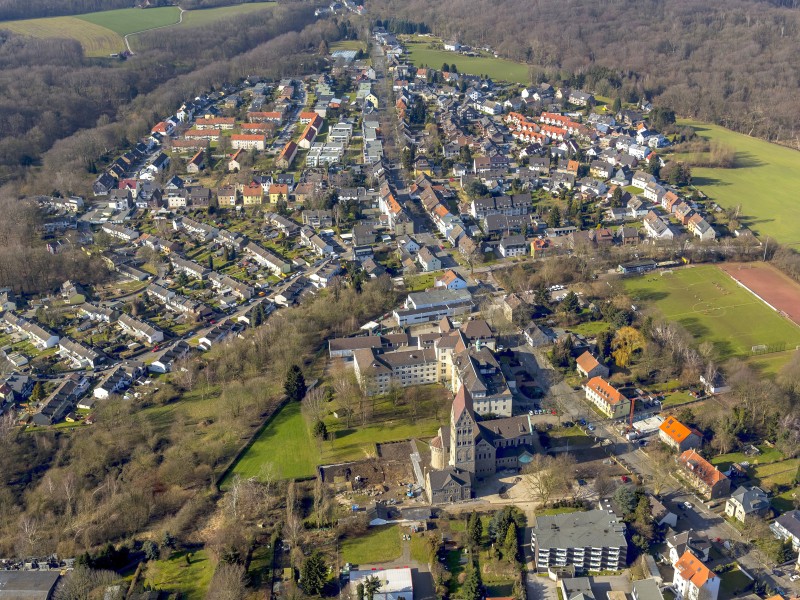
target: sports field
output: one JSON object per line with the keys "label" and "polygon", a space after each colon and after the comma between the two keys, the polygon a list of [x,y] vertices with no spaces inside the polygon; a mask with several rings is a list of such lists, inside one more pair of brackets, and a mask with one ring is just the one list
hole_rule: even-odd
{"label": "sports field", "polygon": [[800,186],[800,152],[716,126],[694,121],[680,120],[679,124],[693,126],[699,135],[708,139],[736,149],[736,169],[692,167],[692,178],[695,185],[723,207],[742,206],[743,222],[761,236],[769,236],[785,244],[800,244],[800,229],[796,226],[800,221],[800,197],[796,194]]}
{"label": "sports field", "polygon": [[625,287],[636,304],[654,307],[665,319],[677,321],[689,331],[697,341],[712,341],[722,359],[736,356],[743,357],[752,356],[752,347],[763,345],[772,351],[793,348],[800,343],[800,327],[783,317],[737,283],[720,269],[711,264],[674,270],[671,274],[654,273],[625,280]]}
{"label": "sports field", "polygon": [[456,64],[459,72],[475,75],[487,75],[492,79],[518,83],[525,85],[529,84],[531,80],[529,68],[527,65],[504,59],[496,58],[489,56],[471,57],[448,51],[428,48],[432,42],[438,42],[437,38],[428,37],[412,36],[404,39],[403,44],[408,52],[410,61],[417,66],[425,65],[435,69],[440,69],[443,64]]}

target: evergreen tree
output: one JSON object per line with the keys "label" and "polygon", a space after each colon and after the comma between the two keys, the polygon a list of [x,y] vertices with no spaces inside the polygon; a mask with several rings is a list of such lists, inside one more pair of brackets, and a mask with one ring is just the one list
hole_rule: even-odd
{"label": "evergreen tree", "polygon": [[30,399],[33,402],[39,402],[44,399],[44,391],[43,386],[41,381],[37,381],[34,386],[31,394]]}
{"label": "evergreen tree", "polygon": [[470,516],[467,525],[467,534],[469,542],[475,547],[479,546],[481,544],[483,533],[483,526],[481,521],[476,512],[473,511]]}
{"label": "evergreen tree", "polygon": [[473,560],[471,561],[465,581],[462,587],[462,596],[463,600],[482,600],[482,583],[479,570]]}
{"label": "evergreen tree", "polygon": [[503,549],[502,551],[505,558],[511,562],[516,562],[518,550],[517,526],[512,522],[508,527],[503,545]]}
{"label": "evergreen tree", "polygon": [[357,600],[364,600],[365,598],[365,593],[364,584],[360,582],[359,582],[356,588],[357,594]]}
{"label": "evergreen tree", "polygon": [[214,265],[213,256],[209,256],[208,263],[208,268],[213,271],[214,269]]}
{"label": "evergreen tree", "polygon": [[321,554],[315,550],[305,561],[301,570],[300,585],[306,594],[316,596],[320,595],[325,585],[327,577],[327,567]]}
{"label": "evergreen tree", "polygon": [[548,216],[547,223],[549,228],[555,228],[560,227],[561,223],[561,215],[560,211],[558,207],[554,207],[550,212]]}
{"label": "evergreen tree", "polygon": [[564,298],[561,304],[561,311],[568,313],[577,314],[580,310],[580,304],[579,300],[577,296],[574,292],[570,291]]}
{"label": "evergreen tree", "polygon": [[622,106],[621,101],[622,100],[618,97],[614,99],[612,106],[612,110],[615,115],[619,113]]}
{"label": "evergreen tree", "polygon": [[381,586],[381,580],[376,576],[368,576],[364,581],[364,591],[366,595],[367,600],[373,600],[375,595],[379,590]]}
{"label": "evergreen tree", "polygon": [[321,440],[326,440],[328,435],[327,427],[323,421],[320,420],[315,423],[313,430],[313,436]]}
{"label": "evergreen tree", "polygon": [[287,373],[284,385],[284,391],[290,401],[300,401],[306,395],[306,383],[302,371],[298,365],[292,365],[292,366]]}

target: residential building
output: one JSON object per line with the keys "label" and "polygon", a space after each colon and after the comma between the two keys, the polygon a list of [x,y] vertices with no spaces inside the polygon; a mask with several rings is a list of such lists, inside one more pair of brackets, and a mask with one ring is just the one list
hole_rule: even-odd
{"label": "residential building", "polygon": [[34,323],[30,322],[23,318],[15,316],[13,313],[7,312],[2,317],[3,322],[8,326],[12,327],[16,331],[27,336],[29,341],[36,347],[41,350],[51,348],[59,343],[59,336]]}
{"label": "residential building", "polygon": [[280,257],[272,252],[250,241],[244,249],[252,259],[260,265],[270,270],[275,275],[279,275],[288,274],[291,270],[291,264],[285,261]]}
{"label": "residential building", "polygon": [[508,235],[503,237],[498,245],[498,251],[502,257],[510,257],[527,255],[528,249],[528,243],[523,235]]}
{"label": "residential building", "polygon": [[618,570],[625,567],[627,559],[627,542],[625,537],[626,525],[612,512],[600,509],[588,511],[537,517],[536,524],[532,529],[531,547],[534,553],[534,560],[537,571],[544,572],[553,567],[573,566],[578,573],[609,570]]}
{"label": "residential building", "polygon": [[588,381],[584,386],[586,399],[593,403],[603,414],[610,418],[626,417],[629,413],[631,408],[631,401],[603,378],[599,376],[595,376]]}
{"label": "residential building", "polygon": [[131,385],[132,379],[126,370],[122,366],[118,366],[105,374],[93,391],[93,396],[98,399],[106,399],[113,394],[117,394],[126,389]]}
{"label": "residential building", "polygon": [[576,370],[582,377],[590,379],[596,377],[608,377],[609,373],[609,368],[602,364],[587,350],[579,356],[576,362]]}
{"label": "residential building", "polygon": [[266,137],[262,134],[233,134],[231,137],[231,148],[235,150],[253,150],[264,151],[266,147]]}
{"label": "residential building", "polygon": [[99,353],[92,349],[67,337],[62,337],[59,342],[59,354],[65,358],[70,359],[77,368],[93,368],[102,362],[103,358]]}
{"label": "residential building", "polygon": [[419,251],[417,255],[417,261],[419,262],[420,266],[424,272],[429,272],[439,270],[442,268],[441,260],[437,257],[431,248],[427,246],[423,246]]}
{"label": "residential building", "polygon": [[431,349],[421,349],[403,350],[377,355],[372,348],[364,348],[353,352],[355,374],[362,388],[367,395],[385,394],[392,386],[399,387],[409,387],[439,382],[439,366],[435,351]]}
{"label": "residential building", "polygon": [[710,556],[711,544],[708,539],[692,530],[687,531],[676,533],[669,531],[665,538],[665,542],[667,546],[668,552],[669,563],[673,565],[677,563],[687,550],[703,562],[708,561]]}
{"label": "residential building", "polygon": [[747,487],[741,486],[732,493],[730,498],[726,501],[725,510],[726,515],[743,523],[748,516],[755,516],[764,517],[770,512],[770,500],[766,493],[758,487]]}
{"label": "residential building", "polygon": [[680,454],[677,460],[682,472],[697,490],[708,499],[714,499],[726,496],[730,493],[730,480],[721,472],[693,449],[689,449]]}
{"label": "residential building", "polygon": [[134,337],[142,340],[146,343],[152,345],[160,342],[164,340],[164,335],[162,331],[140,320],[123,313],[119,318],[118,323],[123,330]]}
{"label": "residential building", "polygon": [[794,551],[800,550],[800,510],[792,510],[781,515],[769,526],[776,537],[785,541],[790,541],[793,547]]}
{"label": "residential building", "polygon": [[471,293],[467,290],[434,289],[424,292],[418,292],[409,294],[404,304],[403,308],[394,310],[393,316],[397,319],[399,327],[434,320],[439,321],[444,317],[450,317],[471,313],[474,307]]}
{"label": "residential building", "polygon": [[390,568],[377,571],[371,570],[362,571],[356,570],[351,571],[349,577],[350,583],[351,597],[355,598],[358,584],[362,583],[368,578],[377,577],[380,583],[380,587],[371,600],[411,600],[415,597],[412,576],[412,570],[408,567]]}
{"label": "residential building", "polygon": [[683,452],[689,449],[696,448],[700,448],[702,444],[702,436],[699,432],[684,425],[673,416],[669,416],[661,425],[659,429],[659,438],[661,441],[679,452]]}
{"label": "residential building", "polygon": [[672,588],[676,591],[676,600],[717,600],[720,587],[720,578],[693,554],[687,550],[674,565],[675,570]]}
{"label": "residential building", "polygon": [[442,276],[436,279],[434,286],[437,288],[443,288],[451,290],[455,290],[466,289],[468,286],[467,282],[452,270],[448,269]]}

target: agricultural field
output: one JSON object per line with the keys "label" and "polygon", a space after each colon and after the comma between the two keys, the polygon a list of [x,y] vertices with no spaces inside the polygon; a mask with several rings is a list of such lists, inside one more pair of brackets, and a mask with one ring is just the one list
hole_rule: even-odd
{"label": "agricultural field", "polygon": [[661,275],[656,273],[625,280],[626,289],[636,303],[654,308],[664,318],[679,322],[699,341],[711,341],[722,359],[752,356],[752,347],[763,345],[774,351],[790,348],[800,344],[800,328],[774,311],[718,268],[710,265],[678,269],[670,274]]}
{"label": "agricultural field", "polygon": [[36,38],[65,38],[78,40],[88,57],[99,57],[120,52],[125,48],[124,41],[120,35],[111,30],[76,17],[70,16],[13,21],[0,23],[0,28],[9,30],[18,34]]}
{"label": "agricultural field", "polygon": [[104,11],[73,16],[56,17],[3,22],[0,27],[19,34],[39,38],[63,38],[74,39],[81,43],[88,57],[105,57],[125,50],[124,36],[131,35],[135,46],[134,34],[157,28],[180,24],[181,27],[198,27],[214,23],[220,20],[244,14],[254,13],[274,6],[276,2],[258,2],[203,10],[184,11],[182,18],[179,7],[162,7],[143,10],[135,8]]}
{"label": "agricultural field", "polygon": [[713,125],[682,119],[679,124],[692,126],[700,136],[736,149],[736,167],[729,169],[692,167],[692,177],[694,185],[723,207],[735,207],[741,204],[744,223],[760,236],[769,236],[785,244],[799,243],[800,239],[796,225],[800,220],[800,203],[795,192],[800,188],[800,152]]}
{"label": "agricultural field", "polygon": [[122,36],[155,28],[174,24],[178,22],[180,17],[180,9],[176,7],[159,7],[161,8],[139,9],[135,8],[104,11],[80,15],[76,18],[110,30]]}
{"label": "agricultural field", "polygon": [[476,57],[464,56],[458,53],[427,47],[433,42],[438,42],[437,38],[412,36],[404,40],[404,45],[408,52],[408,58],[416,66],[426,65],[439,70],[444,63],[456,65],[459,72],[476,75],[487,75],[491,78],[526,85],[530,83],[531,79],[528,65],[487,55]]}
{"label": "agricultural field", "polygon": [[220,20],[246,14],[254,13],[267,8],[271,8],[275,6],[277,2],[256,2],[252,3],[242,4],[209,9],[184,11],[181,27],[198,27],[214,23]]}

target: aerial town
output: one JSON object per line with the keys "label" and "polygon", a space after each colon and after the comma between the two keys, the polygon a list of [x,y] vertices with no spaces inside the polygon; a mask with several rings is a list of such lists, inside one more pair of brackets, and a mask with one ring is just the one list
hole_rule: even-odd
{"label": "aerial town", "polygon": [[[347,597],[362,600],[730,600],[788,600],[800,595],[800,418],[796,402],[800,377],[800,285],[766,258],[770,242],[749,229],[739,214],[703,194],[676,147],[692,134],[677,126],[675,113],[646,101],[614,102],[585,87],[512,83],[409,60],[410,41],[459,57],[492,53],[447,39],[400,33],[379,22],[364,39],[324,48],[324,71],[268,79],[256,75],[182,101],[143,137],[96,172],[87,196],[57,194],[26,199],[44,216],[36,232],[52,255],[78,250],[103,265],[104,277],[87,282],[72,277],[45,294],[2,288],[0,406],[3,440],[20,439],[30,457],[54,452],[26,475],[26,502],[48,517],[8,510],[16,541],[0,540],[0,598],[274,598]],[[136,452],[98,451],[79,473],[68,470],[70,452],[91,453],[125,431],[143,438]],[[79,574],[96,573],[97,597],[69,590]],[[348,2],[316,10],[319,18],[365,12]],[[140,498],[125,487],[142,480]]]}

